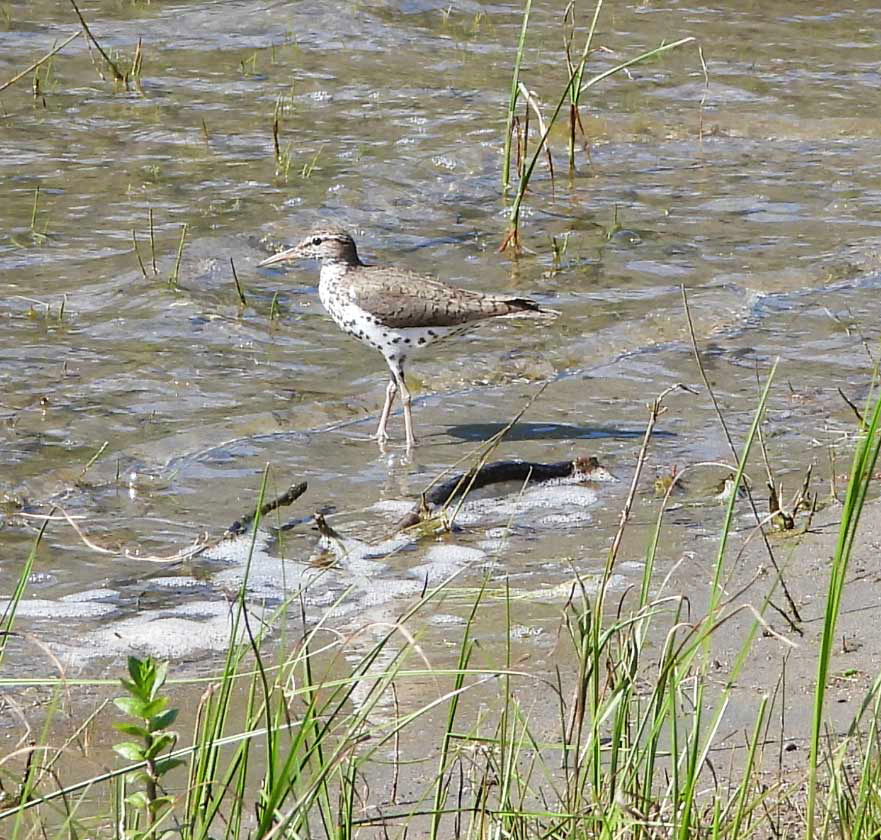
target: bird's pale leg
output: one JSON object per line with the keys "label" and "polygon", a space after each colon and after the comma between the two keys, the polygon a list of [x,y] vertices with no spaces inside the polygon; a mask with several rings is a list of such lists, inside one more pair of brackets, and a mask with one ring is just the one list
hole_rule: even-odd
{"label": "bird's pale leg", "polygon": [[404,417],[406,440],[407,449],[417,446],[417,441],[414,434],[411,407],[412,397],[405,383],[403,369],[396,372],[397,385],[401,392],[401,397],[404,413]]}
{"label": "bird's pale leg", "polygon": [[386,398],[375,437],[381,443],[388,440],[387,425],[393,403],[397,393],[398,387],[395,374],[392,372],[386,391]]}

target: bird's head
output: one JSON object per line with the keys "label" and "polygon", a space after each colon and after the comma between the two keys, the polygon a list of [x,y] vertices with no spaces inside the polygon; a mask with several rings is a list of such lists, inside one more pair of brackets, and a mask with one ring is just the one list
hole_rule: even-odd
{"label": "bird's head", "polygon": [[325,264],[341,263],[347,265],[360,265],[355,244],[350,234],[342,228],[334,227],[319,227],[312,231],[292,247],[279,252],[259,263],[260,267],[273,265],[283,262],[299,260],[317,260]]}

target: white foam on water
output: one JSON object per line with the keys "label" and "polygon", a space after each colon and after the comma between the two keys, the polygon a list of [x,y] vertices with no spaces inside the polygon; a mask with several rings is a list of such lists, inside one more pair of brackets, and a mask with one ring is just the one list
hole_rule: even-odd
{"label": "white foam on water", "polygon": [[485,538],[492,540],[500,540],[509,538],[512,532],[510,528],[506,527],[495,527],[486,529],[485,534]]}
{"label": "white foam on water", "polygon": [[205,581],[201,581],[190,576],[166,576],[164,577],[153,577],[144,582],[151,585],[162,588],[192,588],[201,587],[207,585]]}
{"label": "white foam on water", "polygon": [[307,606],[320,607],[331,606],[341,593],[328,589],[323,590],[319,589],[313,589],[307,591],[304,597],[304,601]]}
{"label": "white foam on water", "polygon": [[480,549],[452,544],[434,545],[426,552],[425,557],[426,562],[440,564],[450,564],[461,566],[478,562],[486,558],[486,553]]}
{"label": "white foam on water", "polygon": [[588,523],[592,520],[591,513],[584,511],[577,511],[568,513],[557,513],[549,514],[538,519],[538,525],[545,527],[573,527],[582,526]]}
{"label": "white foam on water", "polygon": [[65,602],[81,602],[100,601],[118,597],[120,593],[116,590],[107,588],[97,588],[67,595],[58,600]]}
{"label": "white foam on water", "polygon": [[576,484],[562,484],[556,485],[548,483],[539,486],[527,489],[519,500],[531,508],[566,507],[584,507],[596,504],[598,497],[597,491],[592,488]]}
{"label": "white foam on water", "polygon": [[477,548],[491,555],[496,555],[508,548],[512,538],[512,530],[507,527],[488,528],[485,532],[484,538],[476,543]]}
{"label": "white foam on water", "polygon": [[[584,515],[584,509],[595,505],[600,497],[595,489],[577,484],[553,484],[548,482],[527,489],[522,493],[501,497],[477,499],[470,499],[462,506],[456,521],[463,525],[476,525],[487,519],[528,523],[541,527],[557,527],[562,524],[582,524],[590,519]],[[535,514],[553,508],[555,518],[545,523]]]}
{"label": "white foam on water", "polygon": [[477,547],[489,555],[497,555],[503,552],[507,548],[509,544],[508,540],[498,539],[500,540],[482,540],[476,543]]}
{"label": "white foam on water", "polygon": [[544,628],[535,626],[517,625],[512,625],[510,632],[510,636],[513,640],[536,637],[544,633]]}
{"label": "white foam on water", "polygon": [[423,581],[427,580],[429,585],[436,585],[445,578],[457,572],[467,566],[483,562],[488,558],[486,552],[479,549],[456,545],[434,545],[426,552],[423,558],[423,563],[410,568],[409,573],[412,577],[417,577]]}
{"label": "white foam on water", "polygon": [[387,565],[374,561],[370,558],[384,558],[412,544],[414,540],[412,536],[404,534],[398,534],[388,539],[373,544],[352,538],[344,537],[322,537],[319,544],[334,555],[340,564],[357,574],[368,576],[375,576],[387,569]]}
{"label": "white foam on water", "polygon": [[358,602],[366,606],[377,606],[388,602],[393,599],[409,595],[418,595],[423,589],[423,582],[415,580],[385,579],[379,582],[377,586],[369,588],[356,595]]}
{"label": "white foam on water", "polygon": [[[546,483],[522,490],[515,482],[509,496],[470,497],[460,510],[459,523],[485,526],[481,541],[467,545],[455,544],[455,534],[443,542],[401,533],[374,543],[343,535],[299,542],[297,559],[283,559],[267,552],[275,551],[273,534],[262,529],[254,543],[249,533],[223,540],[202,555],[225,564],[212,569],[210,580],[174,574],[142,581],[155,589],[180,590],[183,603],[166,609],[144,611],[132,616],[115,605],[120,593],[112,589],[92,589],[55,600],[26,599],[19,606],[21,616],[47,619],[96,619],[97,628],[74,640],[64,655],[74,660],[134,653],[181,660],[227,649],[230,642],[232,607],[230,600],[248,573],[247,588],[255,630],[263,609],[268,614],[285,599],[300,594],[312,620],[318,615],[349,618],[363,623],[379,612],[391,610],[394,601],[418,597],[426,583],[431,587],[467,568],[469,575],[488,566],[503,568],[492,558],[519,538],[508,526],[512,521],[532,529],[551,529],[580,526],[592,520],[589,510],[598,501],[596,490],[576,484]],[[529,600],[559,602],[571,597],[571,580],[555,586],[521,593]],[[413,509],[410,500],[387,500],[376,503],[372,508],[383,515],[399,517]],[[463,624],[463,617],[442,613],[429,619],[436,626]],[[514,638],[525,638],[542,633],[542,628],[517,625],[511,631]],[[376,520],[348,526],[361,537],[376,529]],[[593,592],[598,575],[587,575],[585,585]],[[626,578],[613,576],[611,586],[626,585]],[[118,613],[119,621],[102,620],[111,613]],[[213,591],[210,596],[200,591],[208,587]]]}
{"label": "white foam on water", "polygon": [[371,506],[371,509],[381,513],[394,515],[400,517],[410,512],[414,506],[412,502],[406,500],[390,499],[378,501]]}
{"label": "white foam on water", "polygon": [[326,571],[318,566],[279,558],[262,553],[252,557],[250,565],[242,564],[221,571],[214,576],[212,581],[215,586],[237,589],[241,586],[247,571],[247,589],[252,596],[259,595],[270,597],[283,598],[292,593],[307,588]]}
{"label": "white foam on water", "polygon": [[249,555],[256,556],[264,553],[261,546],[272,537],[268,532],[262,531],[258,535],[252,552],[252,535],[248,533],[225,539],[205,551],[202,555],[213,559],[236,564],[243,564],[247,563]]}
{"label": "white foam on water", "polygon": [[[17,617],[41,619],[59,619],[98,618],[117,611],[118,607],[113,604],[99,603],[92,601],[33,599],[21,599],[18,604],[16,612]],[[6,598],[0,601],[0,612],[4,612],[10,603]]]}
{"label": "white foam on water", "polygon": [[429,619],[429,623],[440,626],[455,625],[464,625],[467,620],[463,617],[455,615],[442,613],[434,613]]}
{"label": "white foam on water", "polygon": [[[134,651],[166,659],[178,659],[191,657],[198,653],[225,650],[230,641],[233,611],[229,603],[217,601],[205,601],[182,605],[172,610],[135,616],[100,628],[85,636],[80,647],[76,650],[77,658],[128,654]],[[258,610],[252,626],[260,626]],[[240,624],[239,633],[244,634],[244,627]],[[256,614],[252,607],[251,616]]]}

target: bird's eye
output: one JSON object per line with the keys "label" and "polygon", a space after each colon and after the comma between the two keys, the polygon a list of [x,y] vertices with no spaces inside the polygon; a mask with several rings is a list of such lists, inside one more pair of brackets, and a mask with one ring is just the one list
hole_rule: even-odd
{"label": "bird's eye", "polygon": [[317,246],[321,244],[322,242],[322,238],[320,237],[314,237],[312,240],[312,245]]}

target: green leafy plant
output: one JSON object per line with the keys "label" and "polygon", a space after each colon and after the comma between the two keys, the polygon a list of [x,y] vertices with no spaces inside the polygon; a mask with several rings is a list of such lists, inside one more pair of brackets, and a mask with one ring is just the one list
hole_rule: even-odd
{"label": "green leafy plant", "polygon": [[[124,741],[114,745],[114,750],[124,758],[140,765],[125,777],[128,784],[143,784],[142,788],[125,797],[124,802],[131,811],[126,814],[126,837],[136,840],[158,836],[157,829],[162,816],[169,813],[174,799],[162,792],[161,778],[182,762],[180,758],[160,757],[177,743],[177,733],[168,729],[176,720],[178,709],[168,707],[168,698],[159,694],[167,676],[168,663],[160,663],[149,657],[143,660],[133,656],[128,658],[128,671],[131,678],[119,680],[128,694],[114,699],[116,707],[138,722],[119,722],[114,724],[115,729],[140,741]],[[143,824],[137,812],[143,813]]]}

